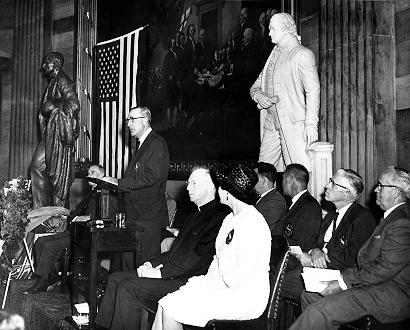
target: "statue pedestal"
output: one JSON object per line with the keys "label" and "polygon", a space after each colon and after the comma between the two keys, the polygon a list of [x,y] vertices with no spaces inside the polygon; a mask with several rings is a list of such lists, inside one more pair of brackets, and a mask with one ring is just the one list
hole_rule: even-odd
{"label": "statue pedestal", "polygon": [[320,202],[324,191],[324,187],[328,184],[329,180],[332,176],[333,172],[332,165],[332,153],[334,149],[334,145],[327,142],[316,142],[311,144],[308,151],[311,164],[311,168],[310,177],[308,188],[309,192]]}

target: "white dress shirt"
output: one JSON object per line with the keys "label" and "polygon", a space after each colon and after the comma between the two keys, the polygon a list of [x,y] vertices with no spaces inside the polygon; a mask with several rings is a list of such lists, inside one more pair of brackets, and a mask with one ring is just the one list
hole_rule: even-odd
{"label": "white dress shirt", "polygon": [[327,255],[328,251],[326,247],[327,243],[329,242],[332,237],[333,231],[337,229],[342,219],[349,208],[353,203],[354,202],[352,202],[342,207],[339,211],[337,208],[336,212],[338,212],[338,216],[336,221],[336,225],[334,229],[333,228],[333,222],[331,223],[330,224],[325,234],[324,238],[324,242],[325,242],[323,250]]}
{"label": "white dress shirt", "polygon": [[139,145],[138,149],[142,147],[141,146],[149,134],[152,130],[152,129],[150,126],[143,134],[139,140],[137,141],[139,141]]}

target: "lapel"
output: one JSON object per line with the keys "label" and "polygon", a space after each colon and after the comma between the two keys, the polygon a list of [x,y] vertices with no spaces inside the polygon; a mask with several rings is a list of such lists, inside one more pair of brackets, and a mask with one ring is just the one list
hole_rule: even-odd
{"label": "lapel", "polygon": [[269,196],[274,193],[275,189],[272,190],[268,193],[258,200],[256,204],[263,204],[264,200]]}
{"label": "lapel", "polygon": [[150,144],[154,137],[155,132],[151,131],[143,142],[139,149],[136,152],[136,154],[144,154],[146,149],[148,149]]}
{"label": "lapel", "polygon": [[348,227],[355,217],[353,216],[352,215],[356,209],[357,206],[356,203],[353,203],[348,209],[341,220],[338,227],[337,227],[332,236],[339,236],[340,233],[344,233],[346,228],[347,227]]}
{"label": "lapel", "polygon": [[[345,236],[347,227],[353,222],[356,216],[355,214],[358,207],[357,203],[354,202],[348,209],[341,220],[341,221],[336,229],[333,233],[331,239],[330,239],[328,244],[330,244],[331,245],[334,240],[339,241],[344,234]],[[324,230],[323,236],[324,236],[326,231],[329,226],[331,221],[332,221],[332,217],[330,216],[327,220],[328,222],[325,227]],[[337,212],[333,212],[332,215],[335,213]]]}
{"label": "lapel", "polygon": [[140,147],[140,148],[135,151],[127,168],[126,173],[127,176],[131,176],[132,172],[136,172],[138,168],[141,164],[141,161],[146,154],[147,154],[146,150],[149,149],[151,143],[154,138],[154,134],[156,134],[152,131],[151,131],[146,138]]}
{"label": "lapel", "polygon": [[382,219],[379,223],[377,227],[375,229],[371,237],[372,237],[377,234],[380,234],[384,229],[387,225],[395,220],[399,217],[402,210],[406,211],[406,209],[408,206],[408,204],[406,203],[402,205],[393,210],[387,217],[386,219]]}
{"label": "lapel", "polygon": [[305,192],[305,193],[300,196],[300,197],[292,207],[286,212],[285,217],[286,218],[287,218],[294,214],[305,201],[305,200],[309,198],[309,192]]}
{"label": "lapel", "polygon": [[374,237],[381,234],[386,226],[395,220],[400,217],[401,210],[405,210],[408,206],[408,204],[407,203],[398,207],[389,214],[386,219],[381,219],[379,223],[376,227],[375,229],[368,239],[359,250],[358,256],[360,256],[365,253],[368,249],[368,247],[372,241]]}
{"label": "lapel", "polygon": [[[321,225],[320,230],[318,241],[318,245],[321,246],[325,245],[324,244],[324,237],[327,230],[336,212],[334,211],[332,212],[327,214],[323,220]],[[345,217],[347,213],[348,212],[346,212]],[[333,240],[333,236],[332,234],[332,238]],[[343,219],[342,220],[343,222]]]}

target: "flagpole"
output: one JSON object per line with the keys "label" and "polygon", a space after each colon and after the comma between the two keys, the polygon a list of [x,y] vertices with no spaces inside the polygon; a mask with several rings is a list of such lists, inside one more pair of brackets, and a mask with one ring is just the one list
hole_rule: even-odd
{"label": "flagpole", "polygon": [[138,28],[137,29],[126,34],[109,40],[101,42],[96,44],[96,46],[99,46],[116,41],[122,38],[126,38],[127,36],[132,35],[132,34],[137,32],[149,26],[149,24],[146,24],[145,26]]}

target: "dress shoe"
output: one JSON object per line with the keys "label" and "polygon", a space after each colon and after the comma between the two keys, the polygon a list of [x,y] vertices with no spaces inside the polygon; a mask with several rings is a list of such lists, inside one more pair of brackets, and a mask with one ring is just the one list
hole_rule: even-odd
{"label": "dress shoe", "polygon": [[26,295],[31,294],[36,294],[42,292],[46,292],[48,287],[48,283],[47,280],[41,277],[40,277],[35,284],[31,287],[27,289],[23,292],[22,293]]}

